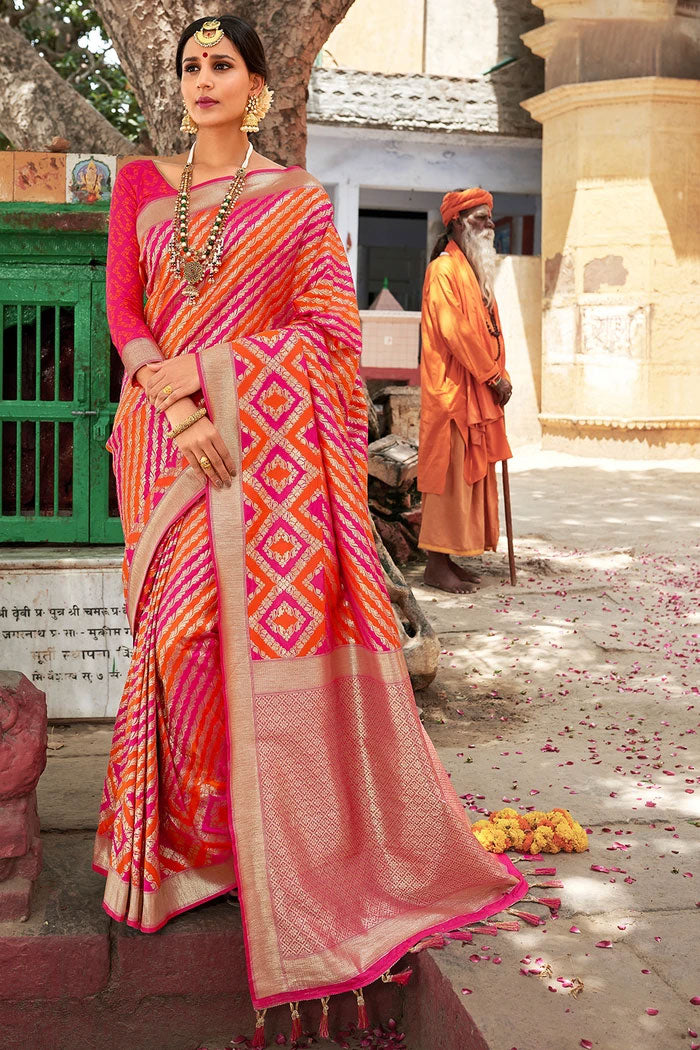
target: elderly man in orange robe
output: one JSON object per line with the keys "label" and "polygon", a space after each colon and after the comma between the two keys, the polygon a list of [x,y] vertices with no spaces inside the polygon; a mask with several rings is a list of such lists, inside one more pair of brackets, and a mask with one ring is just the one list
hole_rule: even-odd
{"label": "elderly man in orange robe", "polygon": [[440,210],[446,231],[434,248],[426,274],[422,300],[421,415],[419,441],[418,487],[424,496],[419,546],[428,552],[424,583],[455,594],[475,590],[480,576],[458,565],[450,556],[475,556],[496,548],[499,534],[498,503],[495,463],[512,455],[505,432],[503,408],[513,392],[505,367],[505,352],[493,287],[496,259],[491,194],[479,187],[446,193]]}

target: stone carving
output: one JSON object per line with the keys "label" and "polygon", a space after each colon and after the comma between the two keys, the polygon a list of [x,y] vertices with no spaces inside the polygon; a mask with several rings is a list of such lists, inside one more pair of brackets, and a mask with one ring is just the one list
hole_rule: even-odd
{"label": "stone carving", "polygon": [[0,921],[25,920],[29,917],[32,885],[40,873],[42,859],[36,798],[36,786],[46,763],[47,727],[46,697],[23,674],[12,671],[0,671]]}
{"label": "stone carving", "polygon": [[648,333],[647,312],[644,307],[627,304],[594,304],[581,307],[582,352],[590,356],[603,357],[612,356],[645,359]]}

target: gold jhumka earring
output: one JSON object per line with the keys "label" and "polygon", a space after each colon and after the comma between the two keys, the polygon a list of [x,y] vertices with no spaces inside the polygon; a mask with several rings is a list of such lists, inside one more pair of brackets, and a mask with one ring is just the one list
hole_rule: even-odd
{"label": "gold jhumka earring", "polygon": [[245,108],[243,122],[241,126],[241,131],[245,133],[257,133],[260,129],[260,122],[267,114],[273,101],[274,93],[265,85],[262,90],[257,96],[253,95],[249,97]]}
{"label": "gold jhumka earring", "polygon": [[181,131],[192,135],[197,134],[198,130],[198,126],[189,113],[186,106],[184,105],[182,121],[180,128]]}

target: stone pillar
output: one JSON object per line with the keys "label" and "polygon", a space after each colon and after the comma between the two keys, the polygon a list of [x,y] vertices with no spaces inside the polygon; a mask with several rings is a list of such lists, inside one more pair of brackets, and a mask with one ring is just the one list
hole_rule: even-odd
{"label": "stone pillar", "polygon": [[534,0],[552,18],[522,38],[546,63],[546,92],[522,104],[543,127],[542,221],[543,313],[542,425],[544,446],[580,453],[642,458],[692,455],[700,451],[700,224],[700,80],[693,79],[700,67],[700,20],[674,14],[679,5],[665,0],[620,0],[616,5],[593,0]]}
{"label": "stone pillar", "polygon": [[29,918],[32,884],[41,871],[41,848],[36,798],[36,786],[46,764],[47,718],[45,693],[40,692],[23,674],[3,670],[0,674],[0,921],[23,920]]}
{"label": "stone pillar", "polygon": [[337,184],[334,194],[334,218],[335,224],[346,251],[355,286],[357,288],[357,276],[359,225],[359,186],[355,183],[348,181],[342,181]]}

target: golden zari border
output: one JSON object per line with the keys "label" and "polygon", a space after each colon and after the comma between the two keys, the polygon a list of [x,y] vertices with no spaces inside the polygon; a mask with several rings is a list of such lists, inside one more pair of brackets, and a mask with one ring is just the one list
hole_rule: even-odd
{"label": "golden zari border", "polygon": [[251,988],[255,989],[259,975],[264,974],[266,984],[278,990],[285,985],[278,948],[274,918],[265,863],[266,858],[259,784],[253,704],[253,685],[247,615],[246,564],[239,419],[236,379],[231,344],[224,343],[205,350],[199,356],[210,415],[239,469],[229,489],[209,487],[209,524],[218,585],[220,653],[226,705],[229,758],[229,799],[231,831],[240,901],[246,932],[246,951]]}
{"label": "golden zari border", "polygon": [[174,916],[216,896],[223,894],[235,886],[235,875],[232,861],[213,866],[190,869],[168,876],[158,889],[146,892],[124,880],[110,867],[110,839],[106,836],[101,836],[97,839],[95,851],[95,866],[106,871],[104,902],[109,912],[116,916],[124,916],[128,924],[153,932]]}
{"label": "golden zari border", "polygon": [[[243,190],[234,207],[234,211],[248,201],[272,194],[277,194],[295,189],[321,185],[318,180],[303,169],[281,169],[268,172],[250,172],[246,177]],[[137,239],[141,245],[145,234],[151,227],[174,219],[175,199],[173,186],[173,194],[163,196],[151,201],[142,208],[137,217],[136,228]],[[222,179],[203,184],[192,189],[190,193],[190,216],[193,217],[197,212],[220,206],[229,187],[230,183],[228,179]]]}

